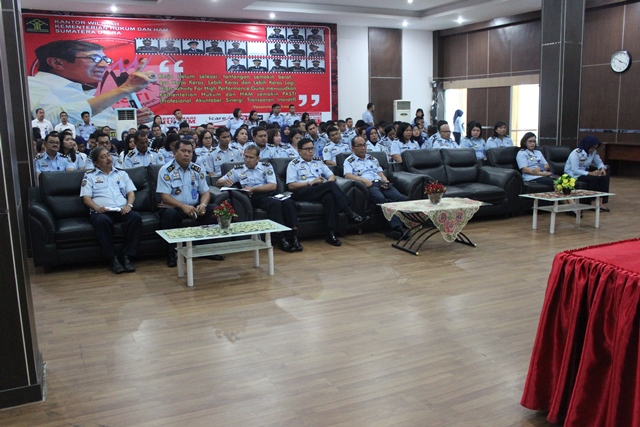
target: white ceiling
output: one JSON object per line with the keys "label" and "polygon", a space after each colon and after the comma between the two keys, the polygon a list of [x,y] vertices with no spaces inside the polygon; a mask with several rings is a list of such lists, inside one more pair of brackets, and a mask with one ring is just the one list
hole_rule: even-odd
{"label": "white ceiling", "polygon": [[[110,13],[110,7],[115,4],[119,10],[115,13],[144,15],[201,17],[210,17],[249,20],[269,20],[269,13],[275,13],[274,21],[285,22],[306,22],[333,23],[345,25],[373,27],[401,28],[404,20],[408,23],[407,29],[440,30],[522,13],[540,10],[541,0],[414,0],[411,5],[405,0],[300,0],[282,1],[238,0],[36,0],[21,0],[22,9],[58,11],[71,11],[85,13]],[[466,20],[462,25],[455,21],[460,17]]]}

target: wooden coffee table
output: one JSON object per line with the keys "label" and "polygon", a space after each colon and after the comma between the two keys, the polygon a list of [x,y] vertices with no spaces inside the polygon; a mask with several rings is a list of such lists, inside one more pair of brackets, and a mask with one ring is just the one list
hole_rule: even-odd
{"label": "wooden coffee table", "polygon": [[[616,195],[613,193],[609,193],[586,190],[574,190],[571,194],[567,195],[562,193],[552,192],[524,194],[518,196],[525,198],[530,198],[534,200],[533,211],[533,220],[532,229],[537,229],[538,210],[551,212],[550,229],[550,234],[554,234],[555,226],[556,214],[560,212],[576,212],[576,224],[581,225],[580,211],[594,209],[595,211],[595,228],[599,228],[601,197]],[[593,205],[579,203],[578,199],[595,198],[597,204]],[[540,199],[554,204],[547,206],[539,206]],[[559,202],[565,200],[573,201],[576,203],[566,204],[559,204]]]}
{"label": "wooden coffee table", "polygon": [[[268,261],[269,275],[274,275],[274,269],[273,248],[271,244],[271,233],[289,231],[290,228],[270,220],[251,221],[232,223],[229,229],[222,229],[217,225],[190,227],[167,230],[159,230],[155,231],[166,241],[177,245],[178,261],[178,277],[185,277],[184,265],[186,261],[187,286],[191,287],[194,285],[193,278],[193,258],[249,251],[254,251],[254,267],[260,267],[259,250],[266,249],[268,253]],[[216,240],[250,235],[251,239],[220,242],[193,246],[193,242],[208,240]],[[265,234],[265,242],[260,239],[261,234]]]}

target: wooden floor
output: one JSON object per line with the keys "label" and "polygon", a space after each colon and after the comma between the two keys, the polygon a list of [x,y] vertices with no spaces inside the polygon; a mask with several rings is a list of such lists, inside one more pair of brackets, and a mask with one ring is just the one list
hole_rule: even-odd
{"label": "wooden floor", "polygon": [[478,248],[446,242],[437,235],[426,244],[418,257],[394,249],[381,233],[347,236],[337,249],[320,240],[304,241],[305,251],[293,254],[276,252],[276,276],[267,275],[266,256],[260,269],[253,268],[251,254],[232,254],[223,262],[196,260],[195,288],[191,289],[162,260],[138,260],[136,273],[114,276],[103,266],[58,270],[46,275],[34,269],[31,276],[39,345],[46,363],[46,401],[0,412],[0,425],[53,427],[180,426],[278,427],[299,426],[383,427],[394,426],[548,426],[544,414],[524,409],[519,404],[553,255],[562,250],[640,236],[638,179],[613,178],[611,212],[602,214],[599,230],[593,228],[594,212],[585,213],[581,227],[569,216],[559,215],[555,235],[548,234],[549,214],[540,214],[538,231],[531,230],[531,215],[505,219],[472,221],[465,230]]}

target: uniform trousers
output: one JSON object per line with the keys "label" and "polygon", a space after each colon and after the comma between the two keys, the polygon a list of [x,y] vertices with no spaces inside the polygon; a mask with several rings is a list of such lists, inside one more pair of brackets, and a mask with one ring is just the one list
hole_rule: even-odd
{"label": "uniform trousers", "polygon": [[[368,187],[369,194],[371,201],[375,204],[380,204],[390,202],[406,201],[408,198],[400,193],[395,187],[390,187],[385,189],[380,186],[381,182],[374,181],[370,187]],[[398,228],[402,226],[402,222],[395,214],[389,222],[391,228]]]}
{"label": "uniform trousers", "polygon": [[[581,175],[577,180],[581,182],[586,182],[588,190],[603,192],[609,192],[609,175],[600,176],[590,175]],[[608,203],[608,197],[602,197],[602,203]],[[583,199],[589,203],[596,199]]]}
{"label": "uniform trousers", "polygon": [[123,254],[129,256],[134,256],[136,255],[141,233],[142,219],[139,213],[135,211],[131,211],[123,216],[120,212],[113,212],[103,213],[91,212],[90,216],[90,220],[95,229],[104,256],[109,259],[113,258],[115,255],[113,240],[114,223],[122,223],[122,228],[124,232]]}
{"label": "uniform trousers", "polygon": [[338,231],[338,212],[349,208],[349,200],[346,196],[334,181],[328,181],[321,184],[301,188],[293,192],[293,198],[297,201],[310,201],[321,202],[324,207],[324,215],[328,230],[334,232]]}
{"label": "uniform trousers", "polygon": [[294,201],[290,198],[281,201],[271,197],[276,192],[253,192],[250,197],[252,206],[266,211],[269,219],[273,221],[293,229],[298,226],[298,212]]}
{"label": "uniform trousers", "polygon": [[[210,204],[206,207],[205,213],[203,216],[199,216],[195,219],[186,214],[179,208],[164,208],[159,211],[162,229],[172,229],[181,227],[182,223],[184,219],[192,219],[199,225],[208,225],[216,223],[213,213],[214,206]],[[171,253],[176,246],[175,244],[166,244],[166,251]]]}

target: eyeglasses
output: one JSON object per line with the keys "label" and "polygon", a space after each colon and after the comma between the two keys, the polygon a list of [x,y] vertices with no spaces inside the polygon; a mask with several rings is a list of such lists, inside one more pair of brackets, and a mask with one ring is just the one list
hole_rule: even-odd
{"label": "eyeglasses", "polygon": [[97,54],[93,54],[95,55],[81,56],[75,58],[91,59],[94,63],[98,64],[102,61],[103,61],[108,65],[112,63],[114,61],[110,58],[105,56],[102,56]]}
{"label": "eyeglasses", "polygon": [[308,151],[313,151],[314,149],[314,147],[308,147],[306,148],[302,148],[299,150]]}

